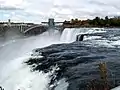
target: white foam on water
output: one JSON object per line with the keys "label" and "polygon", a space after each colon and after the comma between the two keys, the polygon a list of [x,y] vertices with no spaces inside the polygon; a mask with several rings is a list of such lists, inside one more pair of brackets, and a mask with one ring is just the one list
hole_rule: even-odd
{"label": "white foam on water", "polygon": [[111,45],[111,41],[107,40],[93,40],[89,42],[85,42],[88,43],[92,44],[91,45],[91,46],[96,47],[106,47],[115,48],[113,47],[115,46]]}
{"label": "white foam on water", "polygon": [[43,74],[42,72],[31,72],[29,67],[27,65],[23,64],[23,61],[25,61],[29,59],[29,57],[19,57],[21,58],[17,58],[17,59],[10,62],[8,62],[8,64],[4,66],[4,68],[2,70],[2,75],[0,81],[1,79],[0,84],[3,88],[4,87],[5,90],[19,90],[17,89],[24,90],[47,90],[47,85],[50,79],[49,78],[47,74]]}
{"label": "white foam on water", "polygon": [[12,40],[8,41],[0,45],[0,47],[4,47],[5,46],[15,42],[15,40]]}
{"label": "white foam on water", "polygon": [[115,45],[120,45],[120,40],[116,40],[118,41],[114,41],[110,44]]}
{"label": "white foam on water", "polygon": [[[80,34],[89,34],[96,33],[100,33],[107,32],[102,28],[103,29],[99,28],[98,30],[98,27],[96,31],[96,28],[73,28],[69,29],[71,28],[67,28],[63,31],[60,41],[64,43],[68,43],[76,41],[76,36]],[[95,36],[92,38],[88,38],[90,39],[97,38],[101,38],[99,37],[95,37]]]}
{"label": "white foam on water", "polygon": [[120,40],[120,36],[116,36],[116,38],[113,34],[112,36],[114,36],[112,38],[116,40]]}
{"label": "white foam on water", "polygon": [[84,40],[88,40],[99,39],[102,37],[100,36],[86,36],[85,35]]}
{"label": "white foam on water", "polygon": [[[59,36],[57,33],[50,36],[48,32],[46,32],[40,35],[22,39],[16,40],[16,39],[10,42],[6,42],[7,44],[2,45],[2,47],[0,49],[0,67],[1,65],[0,72],[0,85],[7,90],[19,90],[17,89],[24,90],[45,90],[49,89],[47,87],[50,80],[49,76],[50,72],[49,74],[44,74],[40,72],[31,72],[29,67],[23,63],[25,61],[29,59],[30,58],[29,54],[32,50],[36,48],[40,48],[48,46],[52,44],[63,43],[70,43],[75,41],[76,39],[76,35],[81,34],[89,34],[99,32],[97,33],[106,32],[104,29],[92,28],[78,28],[70,29],[68,28],[64,30],[60,39],[60,42],[59,40]],[[90,40],[92,41],[92,45],[104,46],[109,47],[113,47],[113,45],[118,45],[119,43],[119,41],[99,40],[94,40],[102,37],[97,36],[99,37],[86,37],[85,39],[90,41]],[[68,86],[68,83],[64,81],[66,80],[61,79],[63,80],[58,81],[57,87],[54,89],[59,90],[66,90]],[[51,72],[51,74],[53,73],[55,72]]]}
{"label": "white foam on water", "polygon": [[73,29],[66,28],[63,32],[61,37],[60,40],[62,42],[67,43],[74,42],[76,39],[76,35],[81,34],[83,34],[87,31],[83,29],[71,28]]}
{"label": "white foam on water", "polygon": [[32,69],[23,62],[27,61],[30,57],[31,58],[29,53],[34,49],[37,48],[41,48],[49,45],[54,44],[59,42],[59,35],[57,33],[54,35],[50,36],[48,32],[46,32],[42,34],[37,36],[30,36],[32,37],[16,40],[14,41],[16,42],[9,42],[1,48],[0,49],[1,54],[0,55],[0,67],[1,65],[0,72],[0,86],[1,86],[6,90],[19,90],[17,89],[24,90],[45,90],[49,89],[47,87],[50,80],[49,75],[50,74],[44,74],[40,72],[31,72],[30,69]]}
{"label": "white foam on water", "polygon": [[[72,29],[66,28],[63,32],[61,38],[60,39],[61,43],[70,43],[76,41],[76,36],[80,34],[80,35],[83,34],[88,34],[101,33],[105,33],[106,31],[106,29],[102,28],[70,28]],[[102,38],[102,36],[91,36],[87,35],[89,36],[84,36],[84,41],[87,40],[87,42],[85,42],[93,46],[106,47],[116,48],[114,47],[116,46],[120,47],[120,37],[119,36],[113,37],[115,35],[111,35],[113,36],[109,39],[116,39],[114,40],[109,40],[106,38]]]}
{"label": "white foam on water", "polygon": [[[73,28],[75,29],[65,29],[63,32],[62,37],[61,35],[61,40],[63,43],[67,43],[74,42],[76,39],[76,35],[81,34],[85,34],[100,33],[104,33],[107,31],[105,30],[107,29],[102,28],[90,28],[86,29],[82,28],[81,30],[81,28],[77,29]],[[114,37],[114,35],[111,35],[111,39],[116,39],[112,41],[113,40],[108,40],[107,38],[103,38],[100,36],[85,36],[84,40],[90,40],[87,42],[84,43],[91,43],[88,45],[92,45],[94,47],[106,47],[115,48],[115,46],[119,46],[120,49],[120,37],[118,36]],[[64,87],[65,86],[61,86],[59,87],[59,84],[58,87],[55,88],[55,90],[62,90],[59,88]],[[120,90],[120,86],[117,87],[111,90]],[[120,29],[115,29],[113,28],[113,30],[119,30],[120,30]],[[106,30],[112,30],[112,29],[111,29],[112,28]],[[94,40],[97,39],[99,40]],[[60,85],[62,85],[61,83]],[[61,89],[63,90],[65,89]]]}
{"label": "white foam on water", "polygon": [[63,79],[59,80],[57,84],[58,84],[55,88],[55,90],[67,90],[67,87],[70,85],[65,81],[64,77]]}
{"label": "white foam on water", "polygon": [[110,90],[120,90],[120,86],[117,87],[113,89]]}

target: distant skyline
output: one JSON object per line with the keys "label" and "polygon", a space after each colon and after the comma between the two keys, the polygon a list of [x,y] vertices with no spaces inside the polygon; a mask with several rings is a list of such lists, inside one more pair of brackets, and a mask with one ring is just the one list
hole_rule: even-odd
{"label": "distant skyline", "polygon": [[6,20],[11,19],[13,21],[20,21],[29,22],[40,23],[40,22],[48,20],[48,18],[55,18],[56,21],[60,21],[69,20],[72,18],[77,18],[82,19],[93,18],[97,16],[101,17],[108,16],[119,16],[120,14],[120,0],[0,0],[0,21],[8,21]]}

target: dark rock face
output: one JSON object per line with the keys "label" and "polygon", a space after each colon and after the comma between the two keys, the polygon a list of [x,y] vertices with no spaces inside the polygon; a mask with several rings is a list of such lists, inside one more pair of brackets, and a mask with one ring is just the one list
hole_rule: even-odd
{"label": "dark rock face", "polygon": [[76,37],[76,41],[83,41],[84,37],[84,34],[80,34],[82,35],[77,35]]}
{"label": "dark rock face", "polygon": [[[54,74],[58,77],[55,77],[51,75],[52,79],[51,80],[50,85],[56,82],[55,81],[55,80],[59,80],[62,78],[66,78],[66,81],[69,83],[68,90],[89,90],[91,89],[86,86],[90,85],[90,82],[94,82],[96,86],[97,85],[101,82],[101,81],[99,69],[98,67],[100,62],[106,62],[107,66],[108,82],[110,88],[120,85],[120,60],[120,49],[118,48],[117,48],[93,47],[85,45],[84,42],[73,42],[75,43],[67,44],[63,44],[51,45],[51,46],[39,49],[36,50],[40,52],[41,52],[44,57],[40,59],[30,59],[29,61],[25,62],[29,65],[37,64],[37,66],[33,66],[33,70],[36,70],[43,71],[46,73],[52,70],[51,69],[51,68],[57,65],[60,69],[55,71],[55,73]],[[100,88],[96,90],[102,90],[102,87],[97,86],[99,87]],[[54,90],[54,88],[52,89]]]}

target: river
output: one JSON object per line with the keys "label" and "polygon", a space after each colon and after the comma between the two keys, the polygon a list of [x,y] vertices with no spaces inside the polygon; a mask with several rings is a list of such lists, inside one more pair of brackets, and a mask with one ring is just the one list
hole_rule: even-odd
{"label": "river", "polygon": [[[73,84],[76,83],[81,79],[78,79],[82,77],[83,79],[86,77],[78,76],[78,74],[84,75],[83,72],[85,71],[81,71],[81,73],[77,71],[78,68],[85,69],[85,68],[86,67],[77,67],[82,64],[79,61],[76,67],[75,66],[73,61],[69,61],[69,56],[68,54],[74,55],[76,57],[71,57],[74,61],[79,55],[76,56],[76,53],[79,53],[82,57],[80,58],[88,58],[97,59],[109,62],[109,59],[117,63],[119,67],[119,62],[118,61],[120,58],[119,53],[120,55],[120,29],[114,28],[114,29],[94,28],[79,28],[75,29],[65,29],[60,37],[60,35],[58,32],[54,32],[51,36],[48,32],[46,32],[40,35],[27,37],[24,36],[19,34],[13,33],[13,31],[8,31],[4,36],[0,37],[0,85],[6,90],[47,90],[51,88],[56,85],[58,86],[53,89],[58,90],[78,90],[76,86],[81,84],[79,83],[75,85]],[[48,69],[51,67],[43,68],[43,69],[39,68],[40,72],[38,71],[37,70],[33,72],[32,70],[33,68],[25,63],[24,62],[29,60],[30,57],[31,59],[31,53],[33,49],[46,47],[50,45],[50,47],[44,49],[49,52],[52,47],[53,52],[56,47],[58,49],[54,56],[54,54],[53,53],[49,53],[48,56],[49,57],[53,55],[54,58],[56,56],[61,57],[57,59],[56,60],[60,59],[62,57],[66,57],[67,55],[67,59],[65,58],[66,61],[57,62],[58,67],[53,65],[57,64],[55,63],[50,64],[54,66],[50,72],[49,70],[46,74],[40,71],[44,71],[44,69]],[[56,83],[55,80],[50,84],[51,81],[53,77],[49,77],[54,74],[56,69],[60,68],[59,65],[64,65],[65,62],[67,63],[66,64],[73,62],[71,67],[67,66],[66,66],[69,71],[68,71],[62,75],[58,75],[54,76],[59,78],[57,79],[56,77]],[[94,33],[101,33],[101,36],[85,36],[84,40],[81,44],[81,42],[74,42],[77,34],[85,34],[85,33],[89,34]],[[82,59],[87,61],[85,63],[83,60],[82,65],[83,63],[91,67],[96,61],[90,61],[90,63],[85,59]],[[119,77],[119,73],[117,73],[113,68],[113,74],[114,72],[117,79]],[[84,47],[82,49],[75,48],[75,47],[79,47],[78,44]],[[42,63],[46,65],[48,65],[45,63],[51,63],[48,61]],[[82,52],[78,52],[76,49],[80,50]],[[55,45],[51,46],[52,44],[59,44],[54,46]],[[98,52],[103,49],[103,52]],[[95,52],[90,51],[93,49]],[[63,51],[59,51],[63,49],[65,50]],[[111,65],[112,62],[108,63]],[[118,70],[120,68],[118,67],[117,67]],[[70,78],[69,74],[70,75],[72,76]],[[74,79],[77,78],[78,80]],[[86,69],[90,69],[88,68],[86,68]],[[81,54],[84,53],[83,55]],[[96,55],[99,54],[98,56]],[[118,82],[117,85],[119,84]]]}

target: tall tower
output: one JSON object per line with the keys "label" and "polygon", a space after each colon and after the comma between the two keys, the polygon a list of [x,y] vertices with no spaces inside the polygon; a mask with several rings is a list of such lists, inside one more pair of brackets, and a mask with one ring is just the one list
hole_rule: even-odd
{"label": "tall tower", "polygon": [[48,21],[49,28],[54,28],[55,24],[53,17],[52,19],[51,17]]}
{"label": "tall tower", "polygon": [[8,19],[8,26],[11,26],[11,21],[12,20]]}

